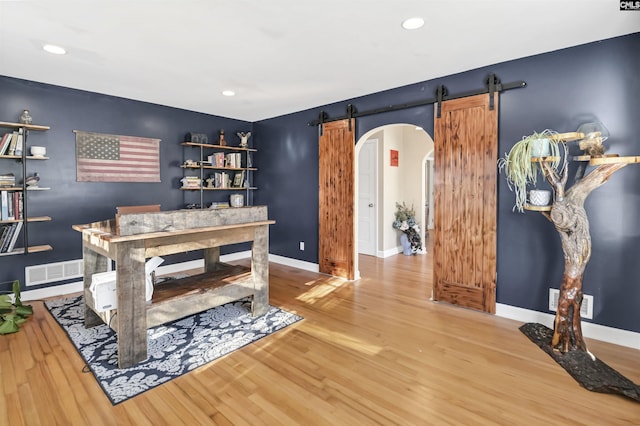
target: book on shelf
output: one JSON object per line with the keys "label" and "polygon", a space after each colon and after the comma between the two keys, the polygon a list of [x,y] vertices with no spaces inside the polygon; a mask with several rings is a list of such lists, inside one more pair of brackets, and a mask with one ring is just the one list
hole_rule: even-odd
{"label": "book on shelf", "polygon": [[7,155],[15,155],[15,149],[17,142],[19,133],[16,131],[14,131],[9,146],[7,153]]}
{"label": "book on shelf", "polygon": [[0,155],[4,155],[8,150],[8,147],[11,141],[13,134],[12,132],[8,132],[4,134],[0,140]]}
{"label": "book on shelf", "polygon": [[22,156],[23,150],[24,139],[23,136],[22,129],[19,129],[18,136],[16,142],[14,151],[14,155],[21,156]]}
{"label": "book on shelf", "polygon": [[[10,230],[11,226],[11,224],[3,224],[1,225],[0,226],[0,253],[4,252],[3,251],[4,245],[6,238]],[[7,246],[8,248],[8,244],[7,242]]]}
{"label": "book on shelf", "polygon": [[12,223],[3,225],[0,240],[0,253],[4,253],[11,252],[14,248],[23,225],[23,222],[16,222]]}
{"label": "book on shelf", "polygon": [[15,181],[15,175],[12,173],[7,173],[3,174],[0,174],[0,187],[14,187],[16,182]]}
{"label": "book on shelf", "polygon": [[15,220],[19,220],[23,219],[23,193],[21,192],[13,192],[13,206],[14,218]]}
{"label": "book on shelf", "polygon": [[23,222],[17,222],[13,224],[15,225],[15,227],[13,231],[13,233],[11,237],[11,240],[7,249],[7,253],[13,251],[19,235],[23,225]]}
{"label": "book on shelf", "polygon": [[5,190],[1,190],[3,191],[0,191],[0,220],[4,221],[9,219],[9,192]]}

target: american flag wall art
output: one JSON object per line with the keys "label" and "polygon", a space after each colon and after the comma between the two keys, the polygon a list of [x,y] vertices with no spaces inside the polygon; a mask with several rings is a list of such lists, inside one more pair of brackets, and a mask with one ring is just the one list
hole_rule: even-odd
{"label": "american flag wall art", "polygon": [[76,135],[76,150],[77,182],[160,182],[160,153],[159,149],[160,139],[105,134],[80,131],[74,131]]}

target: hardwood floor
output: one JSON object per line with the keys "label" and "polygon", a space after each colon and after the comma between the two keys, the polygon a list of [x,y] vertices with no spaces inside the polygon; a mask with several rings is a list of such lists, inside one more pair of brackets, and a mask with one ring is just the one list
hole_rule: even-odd
{"label": "hardwood floor", "polygon": [[[197,370],[113,407],[90,372],[82,373],[84,362],[63,331],[39,301],[34,303],[36,316],[24,325],[19,333],[0,337],[0,425],[208,425],[375,425],[505,424],[512,425],[586,424],[640,424],[640,405],[623,397],[594,393],[581,388],[563,369],[519,332],[516,321],[431,302],[431,264],[430,255],[396,256],[384,260],[361,255],[360,259],[361,280],[349,282],[272,263],[270,267],[271,304],[299,313],[306,319]],[[590,351],[636,383],[640,383],[640,351],[588,339]]]}

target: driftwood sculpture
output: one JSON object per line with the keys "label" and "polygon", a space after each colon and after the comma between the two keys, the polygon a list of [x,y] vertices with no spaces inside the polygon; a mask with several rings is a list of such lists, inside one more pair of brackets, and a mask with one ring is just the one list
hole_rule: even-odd
{"label": "driftwood sculpture", "polygon": [[[564,272],[559,291],[558,305],[553,331],[540,324],[525,324],[519,329],[569,372],[583,387],[596,392],[615,393],[640,401],[640,387],[624,377],[594,356],[587,350],[582,334],[580,313],[583,298],[582,285],[584,272],[591,255],[591,241],[588,218],[583,204],[591,192],[605,183],[616,172],[629,164],[640,162],[640,156],[622,157],[615,155],[605,155],[601,137],[586,138],[583,133],[555,134],[555,139],[561,143],[564,153],[560,170],[554,168],[558,158],[539,158],[532,160],[539,163],[545,177],[550,184],[555,195],[553,205],[549,208],[530,208],[539,211],[553,223],[560,236],[564,257]],[[574,184],[567,190],[569,153],[566,142],[580,140],[579,146],[586,154],[572,158],[581,162]],[[586,164],[596,167],[585,175]]]}
{"label": "driftwood sculpture", "polygon": [[[583,274],[591,255],[591,241],[588,218],[584,206],[585,199],[594,190],[602,185],[610,178],[612,174],[626,166],[630,162],[619,162],[601,164],[584,177],[578,176],[578,181],[567,191],[565,187],[568,179],[568,151],[565,143],[563,166],[559,175],[547,162],[540,163],[546,178],[553,188],[555,195],[555,200],[550,212],[542,212],[554,225],[560,236],[565,259],[565,269],[560,289],[552,343],[553,348],[563,353],[573,350],[587,350],[582,336],[580,310],[583,297],[582,288]],[[616,161],[621,157],[606,157]]]}

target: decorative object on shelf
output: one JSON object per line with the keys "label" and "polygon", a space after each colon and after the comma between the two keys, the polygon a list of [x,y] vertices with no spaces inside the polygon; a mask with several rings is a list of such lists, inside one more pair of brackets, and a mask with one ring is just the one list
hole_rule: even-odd
{"label": "decorative object on shelf", "polygon": [[540,190],[534,189],[529,191],[529,204],[536,206],[548,206],[551,201],[551,190]]}
{"label": "decorative object on shelf", "polygon": [[224,132],[225,134],[224,129],[221,129],[219,133],[219,139],[218,144],[221,146],[225,146],[226,144],[226,142]]}
{"label": "decorative object on shelf", "polygon": [[200,209],[200,204],[194,203],[190,203],[185,205],[185,209]]}
{"label": "decorative object on shelf", "polygon": [[237,132],[237,135],[240,137],[241,141],[239,146],[242,148],[248,148],[248,140],[251,135],[251,132]]}
{"label": "decorative object on shelf", "polygon": [[42,146],[31,146],[30,148],[30,152],[32,156],[37,157],[44,157],[46,154],[46,147]]}
{"label": "decorative object on shelf", "polygon": [[422,249],[422,245],[419,230],[419,226],[415,217],[415,211],[413,207],[409,208],[404,202],[401,204],[396,201],[396,207],[395,218],[392,227],[403,232],[401,236],[401,242],[403,245],[403,254],[408,255],[417,254]]}
{"label": "decorative object on shelf", "polygon": [[498,160],[498,167],[500,171],[504,170],[507,178],[507,182],[510,190],[514,191],[516,197],[514,209],[522,213],[526,203],[527,191],[527,186],[536,184],[538,171],[542,171],[542,162],[532,161],[534,148],[534,144],[538,144],[540,139],[547,139],[551,157],[550,164],[554,170],[558,170],[560,164],[559,145],[562,141],[554,136],[559,133],[547,129],[540,133],[535,132],[531,135],[523,137],[520,141],[516,142],[509,152],[503,157]]}
{"label": "decorative object on shelf", "polygon": [[210,177],[206,179],[207,188],[215,188],[215,178],[214,176],[210,176]]}
{"label": "decorative object on shelf", "polygon": [[609,136],[609,130],[600,122],[590,122],[582,125],[578,128],[577,132],[584,135],[584,139],[579,141],[579,148],[592,157],[600,157],[604,154],[605,150],[603,143]]}
{"label": "decorative object on shelf", "polygon": [[546,157],[551,155],[550,142],[549,138],[542,138],[538,139],[531,139],[531,157],[535,158],[540,157]]}
{"label": "decorative object on shelf", "polygon": [[185,138],[185,141],[188,142],[206,144],[208,143],[208,136],[204,133],[200,133],[188,132]]}
{"label": "decorative object on shelf", "polygon": [[14,333],[19,331],[19,326],[26,321],[33,314],[33,310],[32,306],[22,304],[20,296],[20,282],[16,280],[12,283],[13,302],[11,294],[4,294],[0,295],[0,335]]}
{"label": "decorative object on shelf", "polygon": [[20,123],[23,124],[32,124],[33,119],[32,118],[30,114],[28,109],[24,109],[19,119]]}
{"label": "decorative object on shelf", "polygon": [[242,194],[231,194],[230,197],[230,206],[233,207],[243,207],[244,205],[244,195]]}
{"label": "decorative object on shelf", "polygon": [[197,162],[194,161],[190,159],[188,159],[184,161],[183,166],[186,167],[194,167],[198,166]]}
{"label": "decorative object on shelf", "polygon": [[194,176],[184,176],[180,181],[182,184],[182,188],[195,189],[199,189],[201,186],[202,179],[198,177]]}
{"label": "decorative object on shelf", "polygon": [[25,183],[28,187],[33,188],[38,187],[39,181],[40,183],[40,177],[39,175],[36,171],[33,176],[29,176],[25,179]]}

